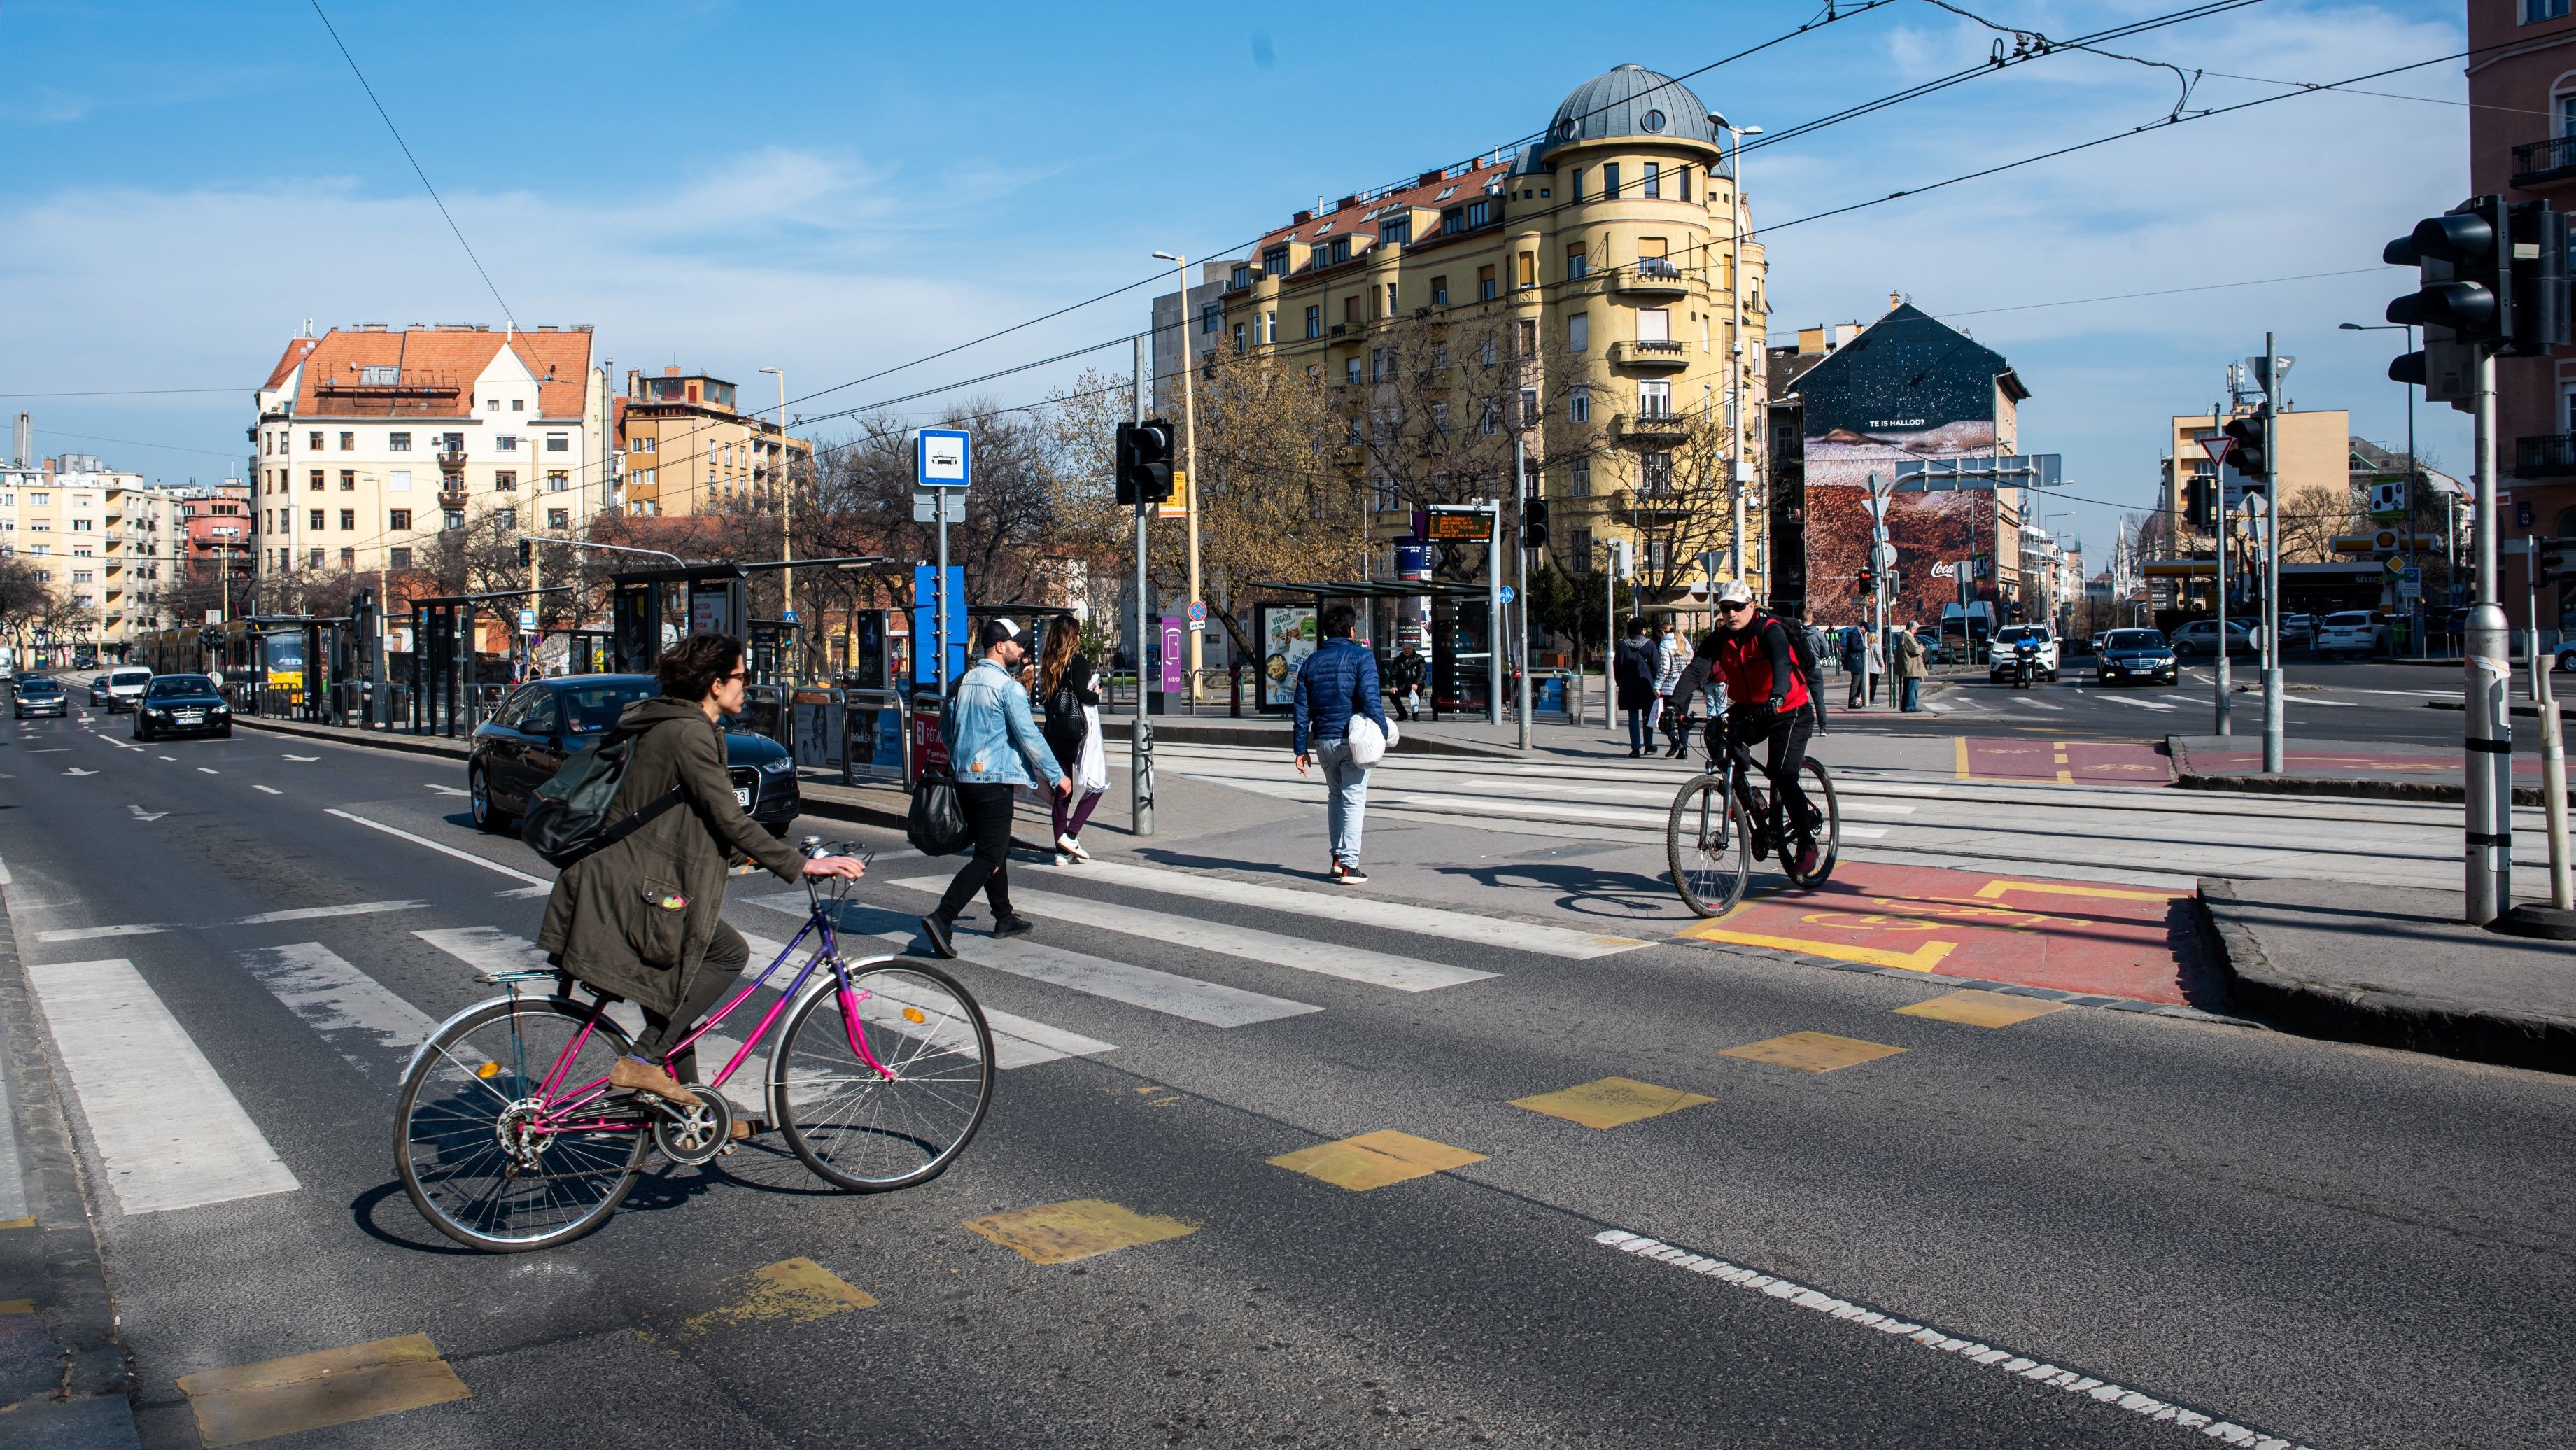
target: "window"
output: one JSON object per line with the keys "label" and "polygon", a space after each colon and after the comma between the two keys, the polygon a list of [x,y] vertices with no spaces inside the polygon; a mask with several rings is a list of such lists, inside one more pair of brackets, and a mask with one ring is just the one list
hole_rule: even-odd
{"label": "window", "polygon": [[1517,264],[1516,285],[1521,288],[1535,287],[1537,280],[1536,253],[1532,251],[1522,251],[1517,254]]}
{"label": "window", "polygon": [[406,469],[393,469],[388,471],[387,492],[409,492],[411,487],[411,471]]}
{"label": "window", "polygon": [[1666,419],[1672,416],[1670,383],[1664,379],[1639,382],[1638,411],[1641,418]]}
{"label": "window", "polygon": [[1641,474],[1644,493],[1650,497],[1666,497],[1672,493],[1673,478],[1672,455],[1668,452],[1646,452],[1641,457]]}
{"label": "window", "polygon": [[412,436],[409,432],[391,432],[388,437],[388,451],[403,452],[411,450]]}
{"label": "window", "polygon": [[570,513],[569,509],[549,509],[546,514],[546,528],[558,531],[568,529]]}
{"label": "window", "polygon": [[1369,379],[1373,382],[1384,381],[1386,365],[1386,348],[1372,348],[1369,355]]}
{"label": "window", "polygon": [[1432,350],[1432,367],[1437,370],[1444,370],[1449,367],[1450,361],[1447,343],[1443,340],[1434,342]]}
{"label": "window", "polygon": [[1479,432],[1486,435],[1492,435],[1500,430],[1502,419],[1502,408],[1498,400],[1488,398],[1484,400],[1480,411]]}
{"label": "window", "polygon": [[1671,541],[1667,539],[1653,539],[1646,542],[1644,569],[1651,576],[1659,576],[1667,573]]}
{"label": "window", "polygon": [[1333,239],[1328,250],[1329,264],[1338,264],[1349,261],[1351,254],[1351,239],[1347,237]]}
{"label": "window", "polygon": [[309,472],[309,490],[318,491],[324,489],[324,470],[314,469]]}
{"label": "window", "polygon": [[397,546],[388,549],[388,567],[394,570],[409,570],[412,566],[412,550],[405,546]]}
{"label": "window", "polygon": [[1206,333],[1214,333],[1220,330],[1222,311],[1222,303],[1208,303],[1203,306],[1201,316],[1201,332]]}
{"label": "window", "polygon": [[1240,290],[1247,289],[1251,286],[1250,266],[1246,264],[1233,267],[1229,273],[1228,290]]}
{"label": "window", "polygon": [[71,520],[72,532],[95,532],[95,520],[83,518]]}
{"label": "window", "polygon": [[2522,24],[2530,24],[2567,16],[2570,12],[2569,0],[2522,0]]}
{"label": "window", "polygon": [[1392,317],[1397,311],[1397,283],[1390,282],[1385,285],[1385,298],[1384,315]]}
{"label": "window", "polygon": [[71,582],[78,584],[94,582],[94,575],[92,571],[80,570],[73,570]]}
{"label": "window", "polygon": [[1575,313],[1567,318],[1567,344],[1570,351],[1588,351],[1588,313]]}
{"label": "window", "polygon": [[459,509],[448,509],[443,511],[443,528],[448,531],[462,530],[465,520],[463,511]]}
{"label": "window", "polygon": [[1642,343],[1664,343],[1669,341],[1669,310],[1662,308],[1644,308],[1637,312],[1637,340]]}
{"label": "window", "polygon": [[1661,172],[1659,163],[1649,161],[1642,163],[1641,194],[1644,198],[1661,198]]}
{"label": "window", "polygon": [[1610,162],[1603,165],[1603,199],[1617,199],[1620,193],[1620,163]]}
{"label": "window", "polygon": [[1569,571],[1576,574],[1589,574],[1593,569],[1593,532],[1587,528],[1578,528],[1569,531]]}
{"label": "window", "polygon": [[1465,212],[1458,208],[1451,208],[1443,211],[1441,218],[1441,233],[1445,235],[1461,233],[1466,229]]}
{"label": "window", "polygon": [[343,546],[340,551],[340,567],[344,570],[354,569],[355,564],[355,548]]}
{"label": "window", "polygon": [[1690,169],[1687,165],[1675,168],[1675,178],[1678,199],[1684,202],[1692,201]]}
{"label": "window", "polygon": [[[1588,388],[1579,386],[1570,391],[1568,399],[1570,421],[1577,423],[1589,422],[1591,417],[1591,406]],[[1588,467],[1583,460],[1578,460],[1578,468]]]}
{"label": "window", "polygon": [[352,508],[344,508],[338,511],[338,526],[341,531],[354,531],[356,527],[356,510]]}
{"label": "window", "polygon": [[1478,278],[1478,301],[1493,301],[1498,295],[1498,281],[1495,268],[1492,264],[1479,267]]}
{"label": "window", "polygon": [[569,442],[568,435],[560,433],[547,435],[545,451],[552,453],[569,452]]}
{"label": "window", "polygon": [[411,530],[413,526],[413,515],[410,509],[394,509],[389,511],[389,526],[392,531],[403,532]]}
{"label": "window", "polygon": [[567,470],[550,470],[547,474],[547,491],[552,492],[568,491],[570,487],[570,476]]}
{"label": "window", "polygon": [[515,398],[510,401],[510,410],[513,412],[524,412],[525,400],[520,398]]}
{"label": "window", "polygon": [[497,492],[515,492],[517,484],[515,471],[496,471],[492,488]]}
{"label": "window", "polygon": [[487,412],[498,413],[501,408],[501,401],[496,398],[488,398],[486,402]]}
{"label": "window", "polygon": [[1493,201],[1489,199],[1480,199],[1470,203],[1467,207],[1465,225],[1470,229],[1482,227],[1491,224],[1497,217],[1497,210]]}
{"label": "window", "polygon": [[[517,451],[519,440],[515,434],[495,434],[494,439],[495,451],[508,453]],[[650,440],[646,440],[646,451],[650,451]]]}
{"label": "window", "polygon": [[1496,338],[1489,334],[1480,343],[1480,364],[1488,368],[1494,367],[1497,361],[1498,347]]}
{"label": "window", "polygon": [[1384,223],[1380,227],[1380,240],[1382,244],[1400,246],[1410,243],[1412,220],[1409,213],[1404,216]]}
{"label": "window", "polygon": [[1322,336],[1322,309],[1320,305],[1309,305],[1305,310],[1305,338],[1314,339]]}
{"label": "window", "polygon": [[340,472],[339,482],[341,491],[354,491],[356,487],[356,470],[343,468]]}
{"label": "window", "polygon": [[630,470],[628,477],[630,485],[644,487],[653,487],[657,485],[657,470],[652,468]]}
{"label": "window", "polygon": [[1537,348],[1538,325],[1535,319],[1523,319],[1516,323],[1516,335],[1518,355],[1525,357],[1535,355]]}
{"label": "window", "polygon": [[1391,442],[1395,437],[1398,420],[1398,410],[1391,408],[1373,409],[1371,415],[1374,440],[1381,443]]}
{"label": "window", "polygon": [[1234,350],[1239,353],[1245,351],[1247,345],[1245,324],[1239,323],[1233,327],[1233,340]]}
{"label": "window", "polygon": [[310,451],[322,451],[324,447],[324,433],[319,430],[311,430],[309,434],[308,446]]}
{"label": "window", "polygon": [[516,509],[509,506],[493,509],[492,516],[499,528],[513,531],[516,527]]}
{"label": "window", "polygon": [[1361,382],[1361,363],[1358,356],[1354,355],[1346,360],[1346,383],[1355,385]]}
{"label": "window", "polygon": [[1438,275],[1431,278],[1431,301],[1434,306],[1448,306],[1448,285],[1445,275]]}
{"label": "window", "polygon": [[308,568],[318,570],[324,567],[325,550],[319,547],[308,550]]}
{"label": "window", "polygon": [[1361,298],[1357,293],[1343,299],[1343,321],[1346,326],[1357,326],[1361,321]]}
{"label": "window", "polygon": [[1584,169],[1578,166],[1572,169],[1568,176],[1571,202],[1581,202],[1584,198],[1583,185]]}
{"label": "window", "polygon": [[355,451],[355,431],[342,431],[338,434],[340,451]]}
{"label": "window", "polygon": [[1273,276],[1283,274],[1290,270],[1290,249],[1284,244],[1266,249],[1262,256],[1262,265],[1266,273]]}
{"label": "window", "polygon": [[1534,388],[1525,388],[1520,391],[1521,414],[1519,426],[1524,428],[1536,426],[1540,420],[1539,411],[1539,391]]}
{"label": "window", "polygon": [[360,368],[360,385],[364,387],[391,387],[398,383],[399,367],[391,365],[365,365]]}
{"label": "window", "polygon": [[319,509],[308,510],[309,528],[317,531],[323,529],[325,525],[325,510]]}

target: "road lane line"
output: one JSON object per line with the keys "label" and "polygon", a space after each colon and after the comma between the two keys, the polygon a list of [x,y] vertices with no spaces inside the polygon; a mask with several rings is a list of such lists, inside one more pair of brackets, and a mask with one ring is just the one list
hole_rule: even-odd
{"label": "road lane line", "polygon": [[463,797],[470,794],[466,789],[436,784],[423,783],[426,788],[444,795],[454,797]]}
{"label": "road lane line", "polygon": [[248,916],[232,924],[243,926],[384,913],[425,908],[430,903],[420,900],[392,900],[386,901],[353,903],[331,906],[286,909]]}
{"label": "road lane line", "polygon": [[554,968],[530,940],[487,926],[414,931],[413,936],[466,963],[487,979],[499,973],[515,971],[552,972]]}
{"label": "road lane line", "polygon": [[2253,1447],[2257,1450],[2309,1450],[2306,1446],[2250,1428],[2010,1350],[1963,1338],[1784,1279],[1614,1228],[1593,1234],[1590,1241],[1645,1260],[1665,1263],[1817,1313],[1925,1346],[2032,1383],[2083,1397],[2159,1422],[2167,1422],[2227,1444]]}
{"label": "road lane line", "polygon": [[308,763],[318,761],[319,756],[308,756],[289,754],[283,754],[282,758],[291,761]]}
{"label": "road lane line", "polygon": [[130,1216],[299,1190],[300,1185],[176,1019],[127,959],[24,964],[120,1208]]}
{"label": "road lane line", "polygon": [[1326,919],[1581,960],[1629,951],[1649,944],[1643,940],[1456,911],[1420,907],[1363,896],[1328,896],[1316,892],[1113,862],[1093,861],[1074,868],[1074,879],[1096,879],[1146,890],[1294,913]]}
{"label": "road lane line", "polygon": [[467,851],[406,831],[334,808],[328,808],[326,813],[411,842],[448,856],[477,865],[537,887],[551,888],[552,881],[501,864]]}
{"label": "road lane line", "polygon": [[35,939],[44,943],[68,942],[138,935],[161,934],[168,928],[162,924],[145,923],[39,931]]}
{"label": "road lane line", "polygon": [[215,769],[206,767],[198,767],[199,772],[214,775],[222,773]]}
{"label": "road lane line", "polygon": [[276,795],[282,795],[282,791],[275,788],[264,785],[255,785],[254,789],[267,794]]}
{"label": "road lane line", "polygon": [[6,1073],[0,1073],[0,1225],[29,1219],[31,1211],[26,1192],[13,1124],[17,1121],[9,1100]]}
{"label": "road lane line", "polygon": [[283,1004],[362,1074],[391,1082],[405,1052],[427,1038],[436,1026],[427,1016],[319,942],[306,942],[240,952],[245,967]]}
{"label": "road lane line", "polygon": [[[1407,992],[1427,991],[1494,977],[1495,973],[1412,959],[1044,891],[1014,890],[1013,901],[1060,920],[1267,964]],[[946,882],[929,878],[904,878],[892,884],[937,895],[946,889]]]}

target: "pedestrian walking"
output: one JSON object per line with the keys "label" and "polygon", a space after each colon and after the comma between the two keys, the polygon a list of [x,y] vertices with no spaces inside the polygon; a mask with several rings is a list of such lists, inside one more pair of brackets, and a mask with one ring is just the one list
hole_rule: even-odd
{"label": "pedestrian walking", "polygon": [[1630,618],[1625,636],[1613,656],[1613,674],[1617,705],[1626,717],[1631,758],[1642,757],[1649,737],[1648,714],[1654,700],[1654,682],[1660,666],[1643,617]]}
{"label": "pedestrian walking", "polygon": [[935,951],[942,957],[956,957],[952,937],[954,921],[980,889],[993,916],[992,935],[999,940],[1030,931],[1033,924],[1010,910],[1007,869],[1014,812],[1014,789],[1042,777],[1059,798],[1070,796],[1073,786],[1033,721],[1027,691],[1013,675],[1027,654],[1017,626],[1007,618],[987,619],[977,636],[983,657],[956,684],[942,728],[960,805],[973,839],[974,855],[957,873],[934,911],[919,920]]}
{"label": "pedestrian walking", "polygon": [[1865,635],[1866,655],[1865,663],[1868,674],[1868,696],[1873,704],[1878,697],[1887,668],[1887,660],[1884,643],[1877,633],[1869,633]]}
{"label": "pedestrian walking", "polygon": [[1388,671],[1390,692],[1400,719],[1411,722],[1420,718],[1419,692],[1426,679],[1427,667],[1417,648],[1409,643],[1391,663]]}
{"label": "pedestrian walking", "polygon": [[1687,638],[1674,623],[1668,620],[1659,625],[1658,667],[1655,685],[1656,698],[1655,717],[1667,739],[1666,758],[1672,758],[1682,754],[1690,711],[1690,701],[1674,693],[1691,658]]}
{"label": "pedestrian walking", "polygon": [[1892,671],[1896,684],[1898,707],[1901,713],[1914,713],[1920,710],[1921,689],[1928,672],[1926,654],[1913,622],[1909,620],[1892,636],[1891,649],[1893,654]]}
{"label": "pedestrian walking", "polygon": [[1045,716],[1041,730],[1060,767],[1074,782],[1074,793],[1049,797],[1054,829],[1055,865],[1062,866],[1092,859],[1080,843],[1080,834],[1107,786],[1105,751],[1098,720],[1099,695],[1097,671],[1079,650],[1073,629],[1062,624],[1047,632],[1039,668],[1039,696]]}
{"label": "pedestrian walking", "polygon": [[1360,885],[1368,880],[1359,863],[1369,767],[1353,759],[1349,738],[1357,717],[1364,717],[1388,740],[1393,737],[1380,706],[1379,673],[1373,651],[1351,639],[1356,615],[1348,605],[1331,605],[1321,613],[1322,645],[1303,662],[1293,692],[1293,745],[1297,770],[1307,775],[1310,764],[1321,764],[1326,789],[1331,881]]}
{"label": "pedestrian walking", "polygon": [[1868,702],[1868,654],[1865,633],[1858,624],[1844,627],[1840,640],[1840,662],[1849,680],[1847,708],[1857,710]]}
{"label": "pedestrian walking", "polygon": [[[625,706],[603,743],[628,742],[628,762],[608,814],[626,834],[561,871],[550,893],[537,945],[552,965],[604,993],[633,1002],[643,1015],[644,1030],[610,1069],[609,1085],[694,1107],[695,1054],[685,1050],[666,1066],[663,1057],[723,995],[750,960],[746,939],[720,915],[730,867],[751,860],[791,883],[803,876],[859,877],[863,863],[848,857],[807,858],[748,817],[727,775],[722,717],[742,712],[747,679],[741,643],[727,635],[699,632],[661,653],[656,668],[661,693]],[[753,1124],[737,1119],[733,1137],[749,1137]]]}

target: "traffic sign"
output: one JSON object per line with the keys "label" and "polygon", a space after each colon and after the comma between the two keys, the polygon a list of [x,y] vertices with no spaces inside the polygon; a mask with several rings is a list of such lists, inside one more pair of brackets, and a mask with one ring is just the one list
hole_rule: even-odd
{"label": "traffic sign", "polygon": [[1188,607],[1188,619],[1195,625],[1203,625],[1208,617],[1208,609],[1205,601],[1193,601]]}
{"label": "traffic sign", "polygon": [[914,432],[917,487],[928,489],[966,489],[971,479],[971,437],[965,430],[922,428]]}
{"label": "traffic sign", "polygon": [[2222,462],[2234,446],[2233,440],[2224,433],[2215,432],[2195,435],[2195,440],[2201,445],[2213,464]]}
{"label": "traffic sign", "polygon": [[526,634],[537,632],[536,610],[522,607],[519,611],[519,632]]}
{"label": "traffic sign", "polygon": [[1513,586],[1506,584],[1499,587],[1499,598],[1500,602],[1507,605],[1513,603],[1516,597],[1516,592]]}
{"label": "traffic sign", "polygon": [[916,522],[925,523],[937,522],[962,523],[965,518],[963,492],[957,489],[943,488],[928,490],[918,490],[913,493],[913,517]]}

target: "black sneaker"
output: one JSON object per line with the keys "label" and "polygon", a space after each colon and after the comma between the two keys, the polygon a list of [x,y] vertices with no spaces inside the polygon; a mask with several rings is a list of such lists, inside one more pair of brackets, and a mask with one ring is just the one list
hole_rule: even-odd
{"label": "black sneaker", "polygon": [[920,924],[937,955],[943,958],[955,959],[958,954],[953,946],[951,923],[935,912],[920,917]]}
{"label": "black sneaker", "polygon": [[1344,866],[1336,864],[1332,874],[1332,880],[1339,884],[1366,884],[1369,879],[1365,873],[1355,866]]}
{"label": "black sneaker", "polygon": [[996,921],[991,932],[994,939],[1000,940],[1028,933],[1034,930],[1034,923],[1026,917],[1014,913]]}

